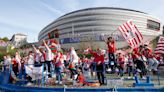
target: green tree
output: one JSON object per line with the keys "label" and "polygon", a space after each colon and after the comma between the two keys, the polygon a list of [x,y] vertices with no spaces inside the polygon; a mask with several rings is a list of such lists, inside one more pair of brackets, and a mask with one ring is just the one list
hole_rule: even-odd
{"label": "green tree", "polygon": [[6,46],[8,47],[4,47],[0,46],[0,62],[3,61],[3,56],[8,54],[12,56],[13,57],[14,56],[16,51],[18,50],[14,48],[13,49],[11,45]]}
{"label": "green tree", "polygon": [[8,37],[5,37],[1,38],[2,40],[6,42],[9,41]]}

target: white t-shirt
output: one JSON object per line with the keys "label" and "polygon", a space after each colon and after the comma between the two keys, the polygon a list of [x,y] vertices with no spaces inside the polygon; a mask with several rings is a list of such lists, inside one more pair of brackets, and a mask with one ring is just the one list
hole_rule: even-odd
{"label": "white t-shirt", "polygon": [[76,50],[72,50],[70,54],[71,61],[77,64],[78,62],[79,57],[78,56],[76,52],[74,51]]}
{"label": "white t-shirt", "polygon": [[8,59],[4,60],[4,64],[7,65],[11,64],[11,58],[6,58]]}
{"label": "white t-shirt", "polygon": [[21,57],[18,55],[15,56],[16,61],[18,64],[19,71],[21,68]]}
{"label": "white t-shirt", "polygon": [[52,61],[54,56],[54,55],[50,49],[47,49],[46,52],[46,60],[48,61]]}
{"label": "white t-shirt", "polygon": [[17,63],[20,64],[21,63],[21,59],[19,55],[16,55],[15,58]]}
{"label": "white t-shirt", "polygon": [[41,55],[43,54],[39,53],[41,52],[37,50],[35,54],[35,60],[36,62],[40,62],[41,60]]}
{"label": "white t-shirt", "polygon": [[27,64],[29,64],[29,66],[33,67],[34,63],[34,57],[31,55],[29,55]]}
{"label": "white t-shirt", "polygon": [[41,62],[45,62],[46,57],[44,58],[45,53],[41,53],[41,59],[40,57],[41,61]]}

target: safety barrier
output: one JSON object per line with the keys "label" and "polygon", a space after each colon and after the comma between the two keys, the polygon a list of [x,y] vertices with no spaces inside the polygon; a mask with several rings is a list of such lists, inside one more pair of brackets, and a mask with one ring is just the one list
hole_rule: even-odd
{"label": "safety barrier", "polygon": [[[13,69],[13,68],[12,64],[8,65],[0,65],[1,67],[0,71],[1,75],[4,75],[2,76],[1,77],[3,82],[0,82],[1,83],[5,84],[9,83],[10,78],[10,74],[13,78],[18,79],[16,83],[13,84],[17,85],[22,86],[22,85],[27,84],[28,81],[25,79],[25,76],[29,75],[27,76],[32,75],[29,77],[34,76],[38,74],[40,76],[35,76],[38,77],[42,77],[39,79],[39,81],[37,81],[37,78],[36,79],[36,80],[32,82],[39,86],[41,83],[42,87],[44,87],[45,81],[45,76],[47,76],[48,72],[47,74],[47,70],[45,75],[44,73],[44,67],[45,65],[43,64],[39,67],[32,67],[33,69],[32,71],[29,71],[30,67],[27,66],[32,66],[30,65],[34,66],[34,64],[26,64],[24,65],[24,69],[20,69],[19,71],[19,75],[18,73],[16,77],[16,75]],[[39,74],[40,68],[42,71],[41,70],[40,75]],[[27,67],[28,69],[26,70],[25,68]],[[37,65],[36,63],[35,65]],[[37,83],[37,82],[39,83],[37,84]],[[47,66],[46,67],[47,69]],[[37,70],[39,71],[36,71]],[[31,75],[30,73],[31,72]],[[6,77],[3,77],[4,76]],[[40,81],[40,84],[39,82]]]}
{"label": "safety barrier", "polygon": [[[23,86],[20,84],[23,84],[22,82],[26,82],[23,80],[18,81],[20,85],[11,84],[9,84],[9,74],[12,73],[12,65],[8,65],[9,68],[8,69],[10,70],[5,72],[4,70],[6,69],[2,69],[2,71],[0,73],[0,80],[3,80],[0,83],[0,90],[6,91],[8,92],[12,91],[12,92],[16,91],[14,92],[23,92],[21,91],[25,92],[34,91],[32,92],[39,91],[53,91],[58,92],[56,91],[65,92],[80,92],[82,91],[89,92],[93,91],[98,92],[112,92],[110,91],[117,92],[123,92],[134,91],[138,92],[141,91],[139,92],[144,91],[159,92],[160,92],[164,91],[164,88],[117,88],[116,86],[112,88],[68,88],[65,86],[61,88],[44,88],[45,84],[45,76],[48,76],[44,74],[42,70],[42,75],[41,82],[42,88],[41,86],[39,87],[29,87]],[[7,79],[4,78],[8,78],[8,81],[7,80],[4,84],[5,79],[6,81]],[[44,69],[44,65],[43,63],[43,67]],[[8,75],[7,73],[8,71]]]}
{"label": "safety barrier", "polygon": [[7,84],[5,85],[0,85],[0,90],[7,92],[32,92],[30,91],[35,92],[46,92],[44,91],[49,92],[132,92],[130,91],[137,92],[163,92],[164,90],[164,88],[116,88],[118,89],[114,88],[48,88],[32,87],[26,87],[11,85]]}

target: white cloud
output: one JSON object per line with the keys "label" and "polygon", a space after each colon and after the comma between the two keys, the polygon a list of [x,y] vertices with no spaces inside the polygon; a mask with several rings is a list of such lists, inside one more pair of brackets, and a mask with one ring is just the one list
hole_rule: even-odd
{"label": "white cloud", "polygon": [[76,10],[79,9],[80,2],[78,1],[80,0],[61,0],[63,4],[63,5],[60,6],[66,7],[64,8],[70,11]]}
{"label": "white cloud", "polygon": [[116,2],[119,0],[93,0],[93,2],[92,6],[95,7],[102,7],[109,6],[107,7],[117,6],[117,4],[120,4]]}
{"label": "white cloud", "polygon": [[41,1],[41,4],[45,7],[51,11],[56,14],[63,15],[64,13],[62,11],[58,10],[53,7],[52,7],[49,5]]}

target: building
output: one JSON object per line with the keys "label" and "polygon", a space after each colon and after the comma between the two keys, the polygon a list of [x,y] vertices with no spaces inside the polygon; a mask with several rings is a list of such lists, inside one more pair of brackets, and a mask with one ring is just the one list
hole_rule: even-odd
{"label": "building", "polygon": [[14,34],[11,39],[11,41],[10,39],[11,43],[12,45],[13,43],[14,47],[19,47],[27,43],[27,35],[26,35],[19,33],[18,34]]}
{"label": "building", "polygon": [[152,16],[146,13],[140,11],[128,9],[121,8],[105,7],[97,7],[95,8],[89,8],[75,11],[64,15],[60,17],[48,25],[39,33],[38,40],[40,41],[44,39],[49,39],[50,35],[54,35],[58,34],[59,36],[58,37],[54,36],[51,36],[52,39],[56,37],[60,42],[61,46],[64,48],[71,48],[69,47],[73,46],[76,48],[83,48],[88,46],[92,46],[97,47],[106,48],[106,46],[102,38],[102,37],[113,36],[117,41],[117,47],[120,48],[124,47],[128,45],[121,35],[121,33],[117,30],[119,26],[125,22],[130,19],[132,19],[134,24],[136,25],[143,35],[144,37],[144,41],[145,43],[153,39],[157,36],[162,34],[163,30],[163,25],[159,19]]}

